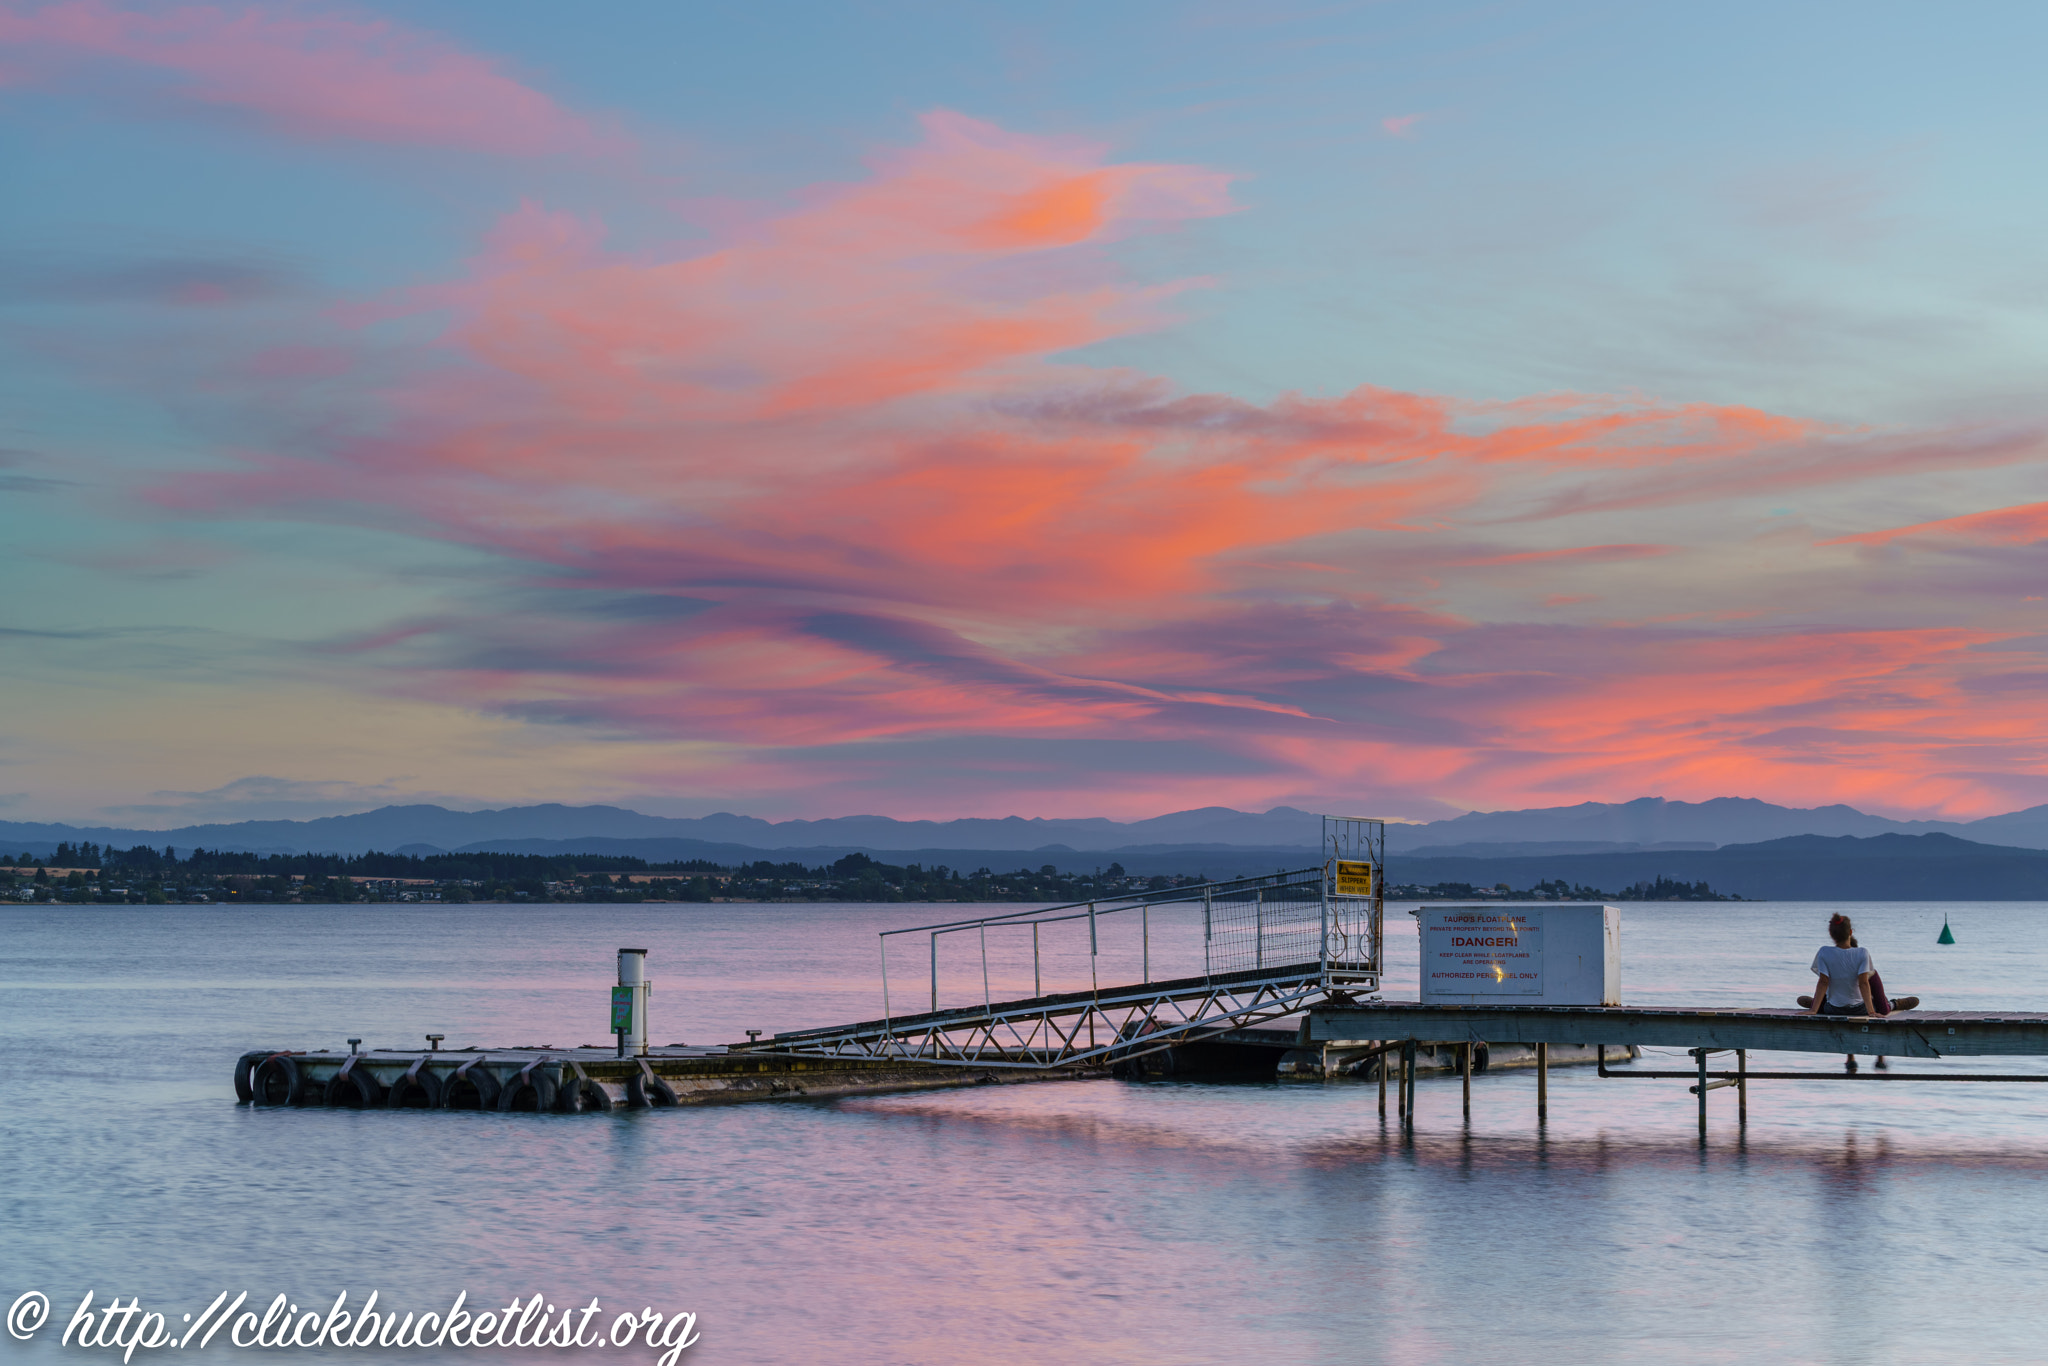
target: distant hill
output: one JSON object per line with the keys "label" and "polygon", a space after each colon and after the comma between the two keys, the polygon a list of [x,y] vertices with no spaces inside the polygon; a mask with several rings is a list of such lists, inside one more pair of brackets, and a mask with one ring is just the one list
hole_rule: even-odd
{"label": "distant hill", "polygon": [[1302,868],[1316,862],[1316,850],[1306,848],[1184,844],[1125,846],[1104,850],[1075,850],[1061,844],[1032,850],[937,848],[889,850],[866,846],[835,845],[764,849],[742,845],[678,839],[620,840],[616,839],[489,841],[455,850],[410,845],[389,852],[412,854],[485,852],[547,855],[589,854],[637,857],[656,864],[704,859],[727,867],[758,861],[795,862],[814,867],[827,865],[850,853],[863,853],[882,862],[897,865],[943,866],[970,872],[982,867],[1001,874],[1051,865],[1063,873],[1087,873],[1119,864],[1131,875],[1181,874],[1202,875],[1221,880]]}
{"label": "distant hill", "polygon": [[1391,885],[1460,882],[1489,887],[1504,882],[1517,889],[1557,880],[1596,887],[1611,893],[1661,876],[1680,881],[1707,881],[1715,891],[1757,899],[1831,901],[2048,900],[2048,850],[1982,844],[1941,833],[1910,835],[1891,833],[1870,837],[1804,835],[1714,849],[1494,858],[1389,856],[1388,878]]}
{"label": "distant hill", "polygon": [[1432,845],[1403,851],[1405,856],[1418,858],[1451,857],[1490,859],[1555,855],[1713,849],[1717,845],[1704,841],[1673,841],[1651,844],[1598,841],[1559,841],[1479,842],[1449,845]]}
{"label": "distant hill", "polygon": [[[1966,834],[1974,823],[1893,820],[1840,805],[1807,809],[1789,808],[1749,798],[1719,798],[1697,803],[1643,797],[1624,803],[1582,803],[1574,806],[1499,812],[1475,812],[1425,825],[1389,828],[1389,849],[1412,850],[1424,845],[1574,841],[1655,846],[1677,842],[1719,845],[1763,841],[1798,835],[1853,836],[1933,833]],[[1988,819],[2008,823],[2000,828],[2001,842],[2048,848],[2048,806]],[[2034,840],[2013,837],[2032,833]]]}
{"label": "distant hill", "polygon": [[618,807],[547,805],[459,813],[436,805],[391,806],[359,814],[302,821],[253,821],[156,830],[0,821],[0,851],[44,854],[58,842],[86,839],[123,848],[139,844],[287,853],[310,852],[358,853],[422,843],[446,850],[514,840],[683,839],[742,846],[757,850],[831,847],[902,852],[933,848],[1026,851],[1054,844],[1077,850],[1175,844],[1315,848],[1320,837],[1319,817],[1287,806],[1256,814],[1212,806],[1128,823],[1098,818],[971,818],[942,822],[862,816],[776,822],[725,813],[699,818],[653,817]]}
{"label": "distant hill", "polygon": [[[1024,853],[1053,845],[1081,853],[1186,846],[1256,850],[1314,850],[1321,832],[1317,815],[1289,806],[1258,813],[1211,806],[1127,823],[1098,818],[1022,818],[907,821],[872,815],[775,822],[728,813],[688,819],[651,816],[615,806],[540,805],[467,812],[422,803],[304,821],[249,821],[154,830],[0,821],[0,851],[45,856],[61,841],[276,852],[357,853],[421,844],[444,850],[503,846],[505,841],[686,840],[765,851],[832,848],[902,855],[938,850]],[[1388,825],[1389,852],[1416,857],[1482,859],[1696,850],[1801,836],[1860,837],[1941,833],[1992,845],[2048,849],[2048,805],[1971,822],[1896,821],[1843,806],[1788,808],[1748,798],[1721,798],[1699,803],[1646,799],[1505,812],[1477,812],[1428,823]]]}

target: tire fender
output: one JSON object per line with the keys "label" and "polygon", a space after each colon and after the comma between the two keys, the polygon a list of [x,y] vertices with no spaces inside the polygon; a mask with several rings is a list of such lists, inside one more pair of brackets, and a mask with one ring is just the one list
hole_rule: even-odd
{"label": "tire fender", "polygon": [[254,1099],[253,1074],[263,1061],[278,1051],[265,1049],[244,1053],[237,1061],[234,1071],[234,1085],[238,1104],[252,1104]]}
{"label": "tire fender", "polygon": [[479,1109],[491,1110],[500,1108],[502,1087],[493,1073],[481,1066],[488,1059],[478,1056],[462,1063],[441,1087],[438,1103],[441,1108],[448,1107],[460,1083],[466,1080],[476,1087],[479,1098]]}
{"label": "tire fender", "polygon": [[589,1077],[577,1062],[571,1060],[568,1065],[573,1077],[573,1084],[562,1088],[572,1093],[580,1103],[580,1110],[608,1112],[615,1108],[615,1104],[603,1087]]}
{"label": "tire fender", "polygon": [[[294,1106],[304,1103],[304,1088],[301,1071],[289,1053],[279,1052],[267,1057],[253,1069],[251,1077],[252,1105],[267,1107],[273,1105]],[[274,1101],[267,1099],[272,1077],[281,1079],[284,1092],[281,1099]]]}
{"label": "tire fender", "polygon": [[405,1075],[391,1086],[387,1093],[386,1103],[391,1108],[403,1108],[404,1098],[413,1087],[417,1087],[425,1093],[427,1100],[426,1108],[438,1109],[443,1107],[441,1082],[425,1065],[428,1059],[423,1056],[414,1062]]}
{"label": "tire fender", "polygon": [[504,1084],[496,1107],[502,1112],[510,1112],[519,1096],[530,1087],[534,1091],[536,1112],[544,1112],[554,1109],[557,1099],[556,1088],[547,1076],[539,1070],[548,1059],[540,1058],[528,1063],[510,1080]]}
{"label": "tire fender", "polygon": [[629,1077],[627,1084],[627,1100],[629,1108],[674,1107],[680,1104],[677,1094],[667,1082],[654,1073],[645,1058],[638,1058],[638,1072]]}
{"label": "tire fender", "polygon": [[383,1107],[386,1102],[384,1089],[369,1072],[367,1068],[357,1069],[360,1055],[351,1054],[334,1077],[328,1081],[323,1098],[325,1105],[331,1108],[342,1108],[346,1095],[353,1094],[360,1100],[360,1108]]}

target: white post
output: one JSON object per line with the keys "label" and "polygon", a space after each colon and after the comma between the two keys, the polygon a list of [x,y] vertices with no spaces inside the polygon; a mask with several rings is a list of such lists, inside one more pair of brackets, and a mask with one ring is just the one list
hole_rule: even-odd
{"label": "white post", "polygon": [[648,995],[652,985],[646,978],[645,967],[647,950],[640,948],[620,948],[618,952],[618,985],[629,990],[631,994],[630,1025],[624,1033],[623,1046],[630,1054],[643,1055],[648,1052]]}

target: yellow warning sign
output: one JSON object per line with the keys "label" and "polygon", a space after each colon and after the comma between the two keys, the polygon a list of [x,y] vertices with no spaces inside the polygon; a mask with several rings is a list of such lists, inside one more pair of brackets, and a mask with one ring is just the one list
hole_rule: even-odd
{"label": "yellow warning sign", "polygon": [[1370,863],[1338,860],[1334,864],[1334,895],[1368,897],[1373,894],[1373,867]]}

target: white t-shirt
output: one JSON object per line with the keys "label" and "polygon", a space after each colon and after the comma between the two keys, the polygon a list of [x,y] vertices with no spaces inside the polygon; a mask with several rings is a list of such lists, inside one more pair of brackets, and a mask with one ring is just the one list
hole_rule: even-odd
{"label": "white t-shirt", "polygon": [[1859,974],[1874,972],[1869,950],[1859,947],[1843,947],[1828,945],[1818,951],[1810,970],[1817,976],[1826,976],[1828,980],[1827,996],[1828,1004],[1838,1007],[1862,1004],[1862,996],[1858,986]]}

